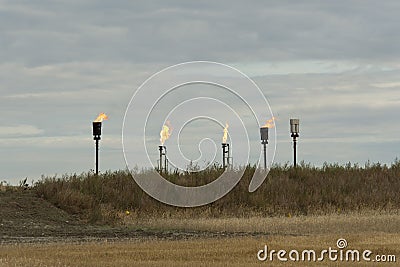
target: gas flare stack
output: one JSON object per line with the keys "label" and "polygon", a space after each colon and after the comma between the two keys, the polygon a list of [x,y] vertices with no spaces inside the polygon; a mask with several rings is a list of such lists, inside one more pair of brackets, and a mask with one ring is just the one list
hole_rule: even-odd
{"label": "gas flare stack", "polygon": [[160,138],[159,153],[158,170],[160,174],[165,173],[166,175],[168,171],[168,167],[167,150],[165,144],[164,146],[165,141],[169,138],[171,134],[172,128],[169,121],[167,121],[162,127],[162,128],[160,132]]}
{"label": "gas flare stack", "polygon": [[269,136],[269,129],[271,129],[275,127],[275,117],[270,118],[272,119],[267,120],[265,124],[264,125],[260,127],[261,143],[263,145],[264,161],[264,168],[266,171],[268,167],[267,164],[267,147]]}
{"label": "gas flare stack", "polygon": [[267,170],[267,153],[268,135],[269,127],[262,127],[260,128],[261,142],[262,146],[263,144],[264,161],[264,169]]}
{"label": "gas flare stack", "polygon": [[230,165],[230,148],[229,143],[222,143],[222,151],[223,167],[224,169]]}
{"label": "gas flare stack", "polygon": [[224,132],[222,142],[222,156],[223,168],[226,169],[230,164],[230,146],[228,142],[227,144],[228,132],[228,128],[229,126],[227,122],[223,131]]}
{"label": "gas flare stack", "polygon": [[106,115],[103,113],[102,112],[92,124],[93,134],[96,146],[95,151],[95,172],[97,176],[99,171],[98,165],[99,167],[99,141],[101,140],[102,128],[102,121],[108,119],[107,115]]}
{"label": "gas flare stack", "polygon": [[297,153],[296,151],[297,139],[299,136],[299,119],[290,119],[290,128],[291,136],[293,139],[293,144],[294,158],[293,156],[294,163],[294,167],[298,166],[297,165],[296,159]]}
{"label": "gas flare stack", "polygon": [[160,145],[159,148],[159,164],[158,169],[160,174],[164,173],[166,174],[168,170],[168,166],[167,151],[166,146],[162,145]]}

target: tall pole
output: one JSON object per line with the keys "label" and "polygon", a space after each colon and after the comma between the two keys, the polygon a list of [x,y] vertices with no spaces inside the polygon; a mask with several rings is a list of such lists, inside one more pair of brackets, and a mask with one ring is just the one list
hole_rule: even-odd
{"label": "tall pole", "polygon": [[163,152],[164,156],[164,173],[166,174],[168,173],[167,169],[168,171],[168,164],[167,155],[166,157],[167,151],[166,146],[162,147],[164,148],[164,154]]}
{"label": "tall pole", "polygon": [[261,142],[263,146],[264,162],[264,170],[267,170],[267,150],[268,138],[269,127],[265,127],[265,126],[260,128]]}
{"label": "tall pole", "polygon": [[296,167],[297,165],[297,137],[299,136],[298,133],[292,133],[291,137],[293,138],[293,159],[294,163],[293,166]]}
{"label": "tall pole", "polygon": [[267,170],[267,145],[264,141],[263,145],[264,149],[264,169]]}
{"label": "tall pole", "polygon": [[297,141],[295,137],[294,137],[293,141],[294,155],[294,167],[298,166],[297,165],[296,154],[297,156],[296,149]]}
{"label": "tall pole", "polygon": [[230,160],[229,162],[230,154],[230,148],[228,143],[222,143],[222,151],[223,167],[224,169],[230,165]]}
{"label": "tall pole", "polygon": [[227,156],[226,158],[227,164],[227,166],[230,166],[230,148],[228,143],[227,145],[227,154],[226,152]]}
{"label": "tall pole", "polygon": [[222,150],[223,154],[222,152],[223,166],[224,170],[226,166],[225,159],[225,150],[226,144],[224,143],[222,143]]}
{"label": "tall pole", "polygon": [[290,128],[291,136],[293,139],[293,144],[294,158],[293,156],[294,163],[294,167],[298,166],[297,165],[297,161],[296,159],[297,155],[296,150],[297,143],[297,139],[299,136],[299,119],[290,119]]}
{"label": "tall pole", "polygon": [[163,146],[161,146],[163,145],[159,146],[159,152],[160,150],[159,157],[160,157],[159,162],[159,170],[160,174],[162,174],[163,164],[163,156],[162,158],[163,154]]}
{"label": "tall pole", "polygon": [[98,162],[99,152],[98,154],[99,150],[99,139],[94,140],[96,141],[96,175],[98,175],[98,169],[99,171],[98,164],[99,166]]}
{"label": "tall pole", "polygon": [[94,121],[96,122],[93,122],[93,134],[96,145],[95,152],[95,166],[96,164],[95,171],[96,175],[98,175],[99,171],[99,140],[101,140],[101,136],[102,122],[98,121]]}

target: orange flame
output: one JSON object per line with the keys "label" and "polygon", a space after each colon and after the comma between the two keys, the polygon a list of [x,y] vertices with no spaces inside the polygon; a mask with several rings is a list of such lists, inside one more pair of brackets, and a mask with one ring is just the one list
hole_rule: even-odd
{"label": "orange flame", "polygon": [[107,120],[108,118],[108,116],[104,113],[100,113],[98,117],[97,116],[96,120],[93,121],[96,122],[102,122],[103,120]]}
{"label": "orange flame", "polygon": [[228,134],[228,130],[229,126],[227,122],[223,131],[224,132],[223,136],[222,143],[226,143],[227,141]]}
{"label": "orange flame", "polygon": [[267,120],[267,123],[266,121],[265,125],[262,126],[262,128],[274,128],[275,126],[275,122],[276,118],[274,117],[270,118],[272,119]]}
{"label": "orange flame", "polygon": [[172,129],[171,130],[170,132],[170,128],[172,128],[169,121],[167,121],[166,124],[164,124],[160,133],[160,139],[161,145],[164,145],[165,141],[170,137]]}

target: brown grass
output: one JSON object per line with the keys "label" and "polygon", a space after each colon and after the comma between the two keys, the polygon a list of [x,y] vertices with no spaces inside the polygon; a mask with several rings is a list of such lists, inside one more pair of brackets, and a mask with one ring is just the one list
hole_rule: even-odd
{"label": "brown grass", "polygon": [[262,233],[270,235],[317,235],[329,233],[334,234],[369,233],[368,234],[381,232],[390,233],[400,233],[400,212],[394,213],[379,213],[371,211],[362,213],[324,215],[318,216],[273,217],[226,218],[145,218],[140,218],[134,215],[124,216],[122,215],[124,224],[144,229],[178,230],[189,231],[233,232],[256,233]]}
{"label": "brown grass", "polygon": [[[349,164],[344,166],[328,165],[318,168],[303,164],[297,169],[286,166],[276,166],[272,169],[266,182],[254,193],[248,193],[247,189],[254,168],[248,166],[240,183],[225,197],[207,206],[190,209],[172,207],[160,203],[147,196],[134,182],[126,171],[108,172],[97,176],[92,174],[70,175],[60,178],[44,178],[33,187],[37,194],[71,213],[77,214],[93,222],[116,222],[143,229],[177,230],[219,232],[221,236],[234,236],[229,234],[235,232],[245,233],[245,237],[208,238],[170,241],[155,239],[149,239],[114,242],[33,244],[0,245],[0,266],[223,266],[260,266],[255,254],[266,245],[276,250],[283,249],[313,249],[317,251],[335,246],[337,238],[346,238],[351,249],[369,249],[376,253],[396,255],[398,261],[400,256],[400,161],[390,165],[371,164],[361,167]],[[171,174],[165,178],[187,185],[203,184],[215,178],[220,169],[197,173]],[[263,262],[266,266],[339,266],[337,262],[326,261],[321,263]],[[340,266],[363,266],[362,263],[345,263]],[[397,266],[391,263],[383,263],[379,266]],[[128,215],[124,214],[125,209],[132,212]],[[366,266],[376,266],[371,262]]]}
{"label": "brown grass", "polygon": [[[265,244],[274,249],[296,250],[311,249],[318,251],[336,246],[337,235],[328,234],[315,236],[273,236],[262,238],[251,238],[247,237],[241,238],[207,239],[179,241],[169,241],[151,240],[142,242],[134,241],[73,244],[47,244],[23,245],[25,244],[1,246],[0,255],[0,266],[127,266],[259,266],[264,264],[271,266],[338,266],[338,262],[323,261],[314,263],[305,262],[291,262],[281,263],[277,261],[259,263],[256,257],[257,251],[263,248]],[[400,234],[389,234],[379,233],[372,235],[366,235],[348,234],[346,238],[351,249],[368,249],[377,254],[383,254],[400,255]],[[340,266],[363,266],[363,263],[342,262]],[[382,263],[381,266],[397,266],[392,263]],[[371,262],[368,266],[374,266]]]}
{"label": "brown grass", "polygon": [[[102,241],[98,242],[1,245],[0,250],[0,266],[166,266],[258,266],[262,263],[257,261],[256,253],[266,245],[271,249],[299,250],[312,249],[318,252],[329,247],[335,248],[337,238],[345,238],[348,243],[348,248],[361,250],[368,249],[379,255],[397,255],[397,265],[400,255],[400,214],[384,214],[371,212],[362,214],[285,217],[263,218],[259,217],[245,218],[230,218],[188,219],[181,220],[173,219],[149,219],[141,221],[137,218],[126,216],[125,223],[149,228],[209,231],[248,232],[247,236],[241,237],[207,238],[169,241],[157,239],[145,238],[138,240],[129,240],[114,242]],[[364,266],[362,263],[343,263],[331,262],[326,259],[324,262],[311,263],[307,262],[264,262],[265,265],[278,266]],[[397,266],[393,263],[381,263],[382,266]],[[365,265],[374,266],[373,262]]]}
{"label": "brown grass", "polygon": [[[162,217],[195,218],[267,216],[308,215],[316,215],[358,212],[369,210],[388,212],[400,209],[400,161],[396,160],[392,165],[368,164],[362,167],[349,164],[342,166],[335,164],[326,164],[319,169],[303,163],[297,168],[275,165],[269,173],[268,178],[256,192],[248,193],[248,186],[254,172],[254,167],[247,166],[240,182],[232,191],[218,201],[206,206],[189,209],[172,207],[161,203],[151,198],[139,188],[128,171],[107,172],[98,176],[91,173],[86,173],[79,175],[66,175],[60,178],[52,177],[44,177],[34,187],[38,195],[43,197],[59,207],[71,213],[78,214],[93,222],[108,222],[116,220],[113,210],[120,211],[129,210],[142,216],[155,217]],[[222,172],[216,165],[204,171],[195,173],[189,171],[182,173],[172,173],[167,175],[166,179],[189,186],[204,184],[216,178]],[[111,217],[103,215],[105,210]]]}

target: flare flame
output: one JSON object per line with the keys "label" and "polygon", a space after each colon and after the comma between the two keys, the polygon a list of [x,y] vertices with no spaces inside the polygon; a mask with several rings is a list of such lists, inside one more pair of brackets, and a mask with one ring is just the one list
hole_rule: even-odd
{"label": "flare flame", "polygon": [[227,141],[228,134],[228,130],[229,126],[227,122],[223,131],[224,132],[223,135],[222,143],[226,143]]}
{"label": "flare flame", "polygon": [[102,122],[103,120],[107,120],[108,118],[108,116],[104,113],[100,113],[98,117],[93,121],[96,122]]}
{"label": "flare flame", "polygon": [[164,124],[160,133],[160,139],[161,145],[164,145],[165,141],[170,137],[172,129],[170,128],[172,128],[169,121],[167,121],[166,124]]}
{"label": "flare flame", "polygon": [[267,123],[266,121],[265,125],[262,126],[262,128],[274,128],[275,126],[275,122],[276,118],[274,117],[270,118],[272,119],[267,120]]}

